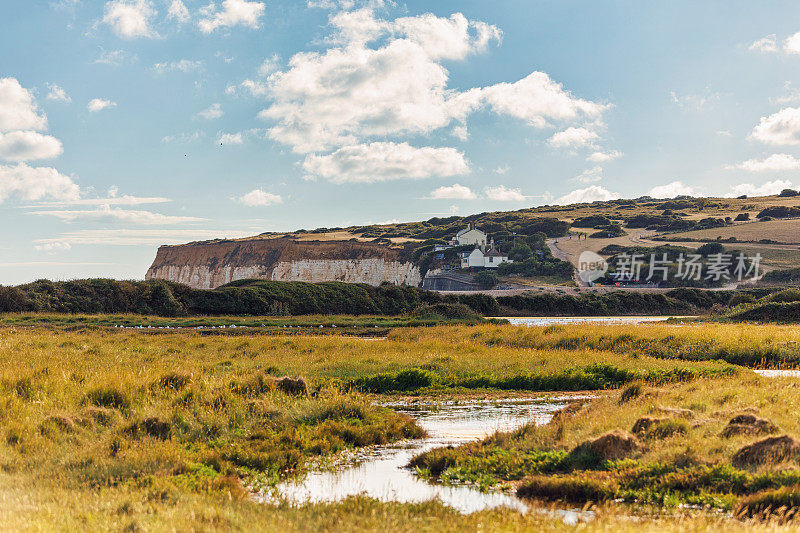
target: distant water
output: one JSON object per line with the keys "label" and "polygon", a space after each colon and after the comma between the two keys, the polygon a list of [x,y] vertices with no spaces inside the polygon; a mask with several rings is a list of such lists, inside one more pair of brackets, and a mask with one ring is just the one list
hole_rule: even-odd
{"label": "distant water", "polygon": [[785,377],[800,378],[800,370],[753,370],[758,374],[765,377],[775,378],[776,377]]}
{"label": "distant water", "polygon": [[659,316],[605,316],[601,317],[500,317],[509,321],[512,325],[523,326],[538,326],[561,325],[588,324],[634,325],[641,325],[662,322],[664,322],[672,318],[691,318],[693,317]]}
{"label": "distant water", "polygon": [[[297,506],[307,503],[339,501],[351,496],[362,495],[385,502],[409,503],[436,500],[463,513],[470,513],[490,508],[505,507],[527,512],[527,504],[513,495],[502,492],[482,492],[471,486],[448,486],[429,483],[419,478],[407,465],[414,456],[437,447],[456,446],[487,437],[497,431],[511,431],[531,422],[542,425],[550,421],[554,413],[567,404],[559,401],[528,401],[457,403],[434,406],[412,407],[408,405],[390,406],[395,410],[413,416],[429,434],[427,438],[390,445],[372,447],[349,464],[335,470],[311,472],[301,479],[278,484],[275,495],[263,498],[265,502],[286,501]],[[578,517],[565,510],[564,521],[573,521]]]}

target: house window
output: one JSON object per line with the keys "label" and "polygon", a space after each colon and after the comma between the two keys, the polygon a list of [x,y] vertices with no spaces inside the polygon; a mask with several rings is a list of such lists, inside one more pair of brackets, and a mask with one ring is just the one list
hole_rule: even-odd
{"label": "house window", "polygon": [[493,263],[493,257],[489,257],[489,262],[492,263]]}

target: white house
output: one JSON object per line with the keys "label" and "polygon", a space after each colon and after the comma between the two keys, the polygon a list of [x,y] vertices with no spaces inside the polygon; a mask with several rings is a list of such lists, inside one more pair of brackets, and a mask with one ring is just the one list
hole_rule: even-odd
{"label": "white house", "polygon": [[462,269],[486,268],[497,268],[500,264],[514,262],[509,259],[507,254],[497,251],[492,243],[491,247],[485,254],[481,249],[477,247],[470,252],[463,252],[461,262]]}
{"label": "white house", "polygon": [[485,249],[487,242],[487,235],[476,228],[470,223],[468,227],[459,231],[456,235],[456,240],[459,246],[468,245],[474,245]]}

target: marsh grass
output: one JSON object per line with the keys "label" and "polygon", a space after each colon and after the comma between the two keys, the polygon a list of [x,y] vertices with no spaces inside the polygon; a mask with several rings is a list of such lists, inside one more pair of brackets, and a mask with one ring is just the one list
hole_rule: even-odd
{"label": "marsh grass", "polygon": [[[545,428],[528,427],[462,448],[437,451],[439,459],[417,464],[428,476],[455,481],[468,480],[486,487],[503,480],[518,482],[533,474],[569,476],[588,466],[620,488],[616,494],[645,502],[715,501],[729,508],[747,491],[771,490],[800,483],[795,474],[779,474],[768,466],[722,473],[708,470],[753,438],[741,435],[717,439],[729,418],[750,407],[791,434],[800,434],[799,422],[786,417],[796,409],[794,386],[773,386],[748,372],[717,361],[689,362],[628,351],[601,351],[573,341],[550,348],[527,342],[523,328],[492,326],[442,326],[393,332],[384,341],[335,336],[278,337],[255,334],[207,337],[195,332],[173,332],[155,336],[129,330],[0,328],[0,520],[8,529],[196,529],[207,530],[254,529],[451,530],[489,524],[501,530],[558,530],[563,526],[557,518],[498,510],[464,517],[435,503],[416,506],[385,504],[360,499],[297,509],[251,503],[249,494],[288,476],[302,475],[311,461],[330,459],[343,450],[421,436],[421,429],[408,418],[375,405],[354,388],[353,383],[390,383],[374,390],[447,395],[464,391],[532,390],[533,386],[614,388],[637,383],[641,393],[619,406],[621,391],[602,396],[589,407],[575,408]],[[698,420],[686,422],[687,432],[650,440],[642,457],[605,464],[571,453],[580,442],[611,428],[629,429],[637,417],[657,414],[660,405],[692,409]],[[309,396],[289,396],[273,387],[276,376],[304,376],[309,386]],[[701,492],[676,488],[705,478],[739,483],[733,497],[708,481]],[[710,517],[688,517],[659,524],[739,526]],[[627,528],[626,522],[612,512],[588,528]],[[546,336],[579,336],[567,328],[549,331]],[[773,335],[791,339],[794,332],[775,330]],[[680,336],[682,332],[662,327],[658,333]],[[655,484],[669,473],[672,485]],[[624,330],[625,338],[636,340],[635,330]],[[659,470],[662,464],[680,465],[672,470]],[[649,483],[637,489],[633,481]]]}
{"label": "marsh grass", "polygon": [[[800,485],[800,457],[796,454],[750,466],[734,465],[734,458],[740,449],[762,437],[744,434],[724,436],[724,429],[737,414],[755,412],[778,425],[786,435],[800,435],[800,423],[794,414],[800,399],[800,384],[793,380],[769,379],[739,376],[733,388],[731,380],[723,378],[703,379],[692,382],[643,387],[639,397],[629,398],[621,407],[619,400],[626,391],[604,396],[544,427],[527,426],[513,433],[495,435],[480,443],[453,449],[436,449],[416,457],[412,463],[428,475],[452,482],[471,481],[480,476],[497,484],[516,482],[521,496],[539,499],[593,502],[615,499],[642,504],[674,506],[680,504],[702,505],[731,510],[740,501],[748,516],[761,513],[771,500],[747,499],[764,491],[774,491],[788,503],[797,493],[782,488]],[[577,454],[587,441],[613,430],[631,431],[637,421],[658,415],[639,435],[643,446],[623,460],[607,461]]]}

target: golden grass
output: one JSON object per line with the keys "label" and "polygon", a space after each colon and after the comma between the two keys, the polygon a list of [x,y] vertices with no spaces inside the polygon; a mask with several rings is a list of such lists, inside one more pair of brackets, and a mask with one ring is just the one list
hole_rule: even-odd
{"label": "golden grass", "polygon": [[796,219],[789,220],[777,220],[752,222],[717,228],[670,234],[669,238],[677,238],[684,237],[692,239],[706,240],[725,239],[731,237],[744,241],[758,241],[764,239],[769,239],[781,243],[800,244],[800,220]]}
{"label": "golden grass", "polygon": [[[498,511],[462,516],[435,503],[416,506],[384,504],[358,499],[335,505],[318,505],[295,509],[258,504],[247,499],[248,486],[274,483],[286,471],[274,472],[273,465],[302,469],[303,462],[313,455],[327,456],[347,446],[357,446],[414,434],[406,419],[367,404],[361,396],[338,393],[336,384],[381,373],[423,368],[444,376],[512,376],[522,373],[553,373],[600,363],[631,371],[671,370],[678,367],[710,372],[727,368],[719,362],[692,363],[647,357],[622,345],[614,352],[565,341],[570,334],[589,341],[610,334],[656,338],[671,334],[693,343],[700,335],[695,328],[676,329],[665,326],[598,328],[517,328],[509,326],[444,326],[392,331],[387,340],[367,340],[335,336],[270,337],[256,334],[205,337],[195,332],[177,332],[154,336],[132,331],[104,330],[69,331],[47,328],[0,328],[0,529],[30,530],[312,530],[397,531],[477,529],[558,531],[567,527],[555,516]],[[732,389],[731,381],[709,380],[674,387],[660,386],[654,401],[692,407],[709,419],[707,438],[701,429],[691,440],[700,448],[724,420],[712,413],[752,405],[788,431],[798,431],[799,422],[787,421],[797,390],[793,387],[772,387],[743,369],[735,383],[742,392],[725,391],[725,401],[708,390]],[[570,444],[609,426],[632,424],[635,413],[650,410],[649,404],[632,402],[636,409],[614,411],[615,398],[600,398],[596,413],[563,437]],[[725,517],[684,515],[655,519],[635,528],[647,530],[737,530],[745,527]],[[309,398],[292,398],[275,391],[268,384],[269,375],[303,375],[320,396]],[[587,531],[633,529],[623,510],[603,510]],[[747,338],[746,326],[714,325],[705,334],[721,344]],[[799,329],[774,326],[754,335],[753,343],[796,339]],[[734,438],[728,448],[699,452],[709,460],[726,455],[738,441]],[[672,448],[653,449],[653,457],[670,457],[684,448],[676,443]],[[555,338],[551,348],[537,344]]]}

